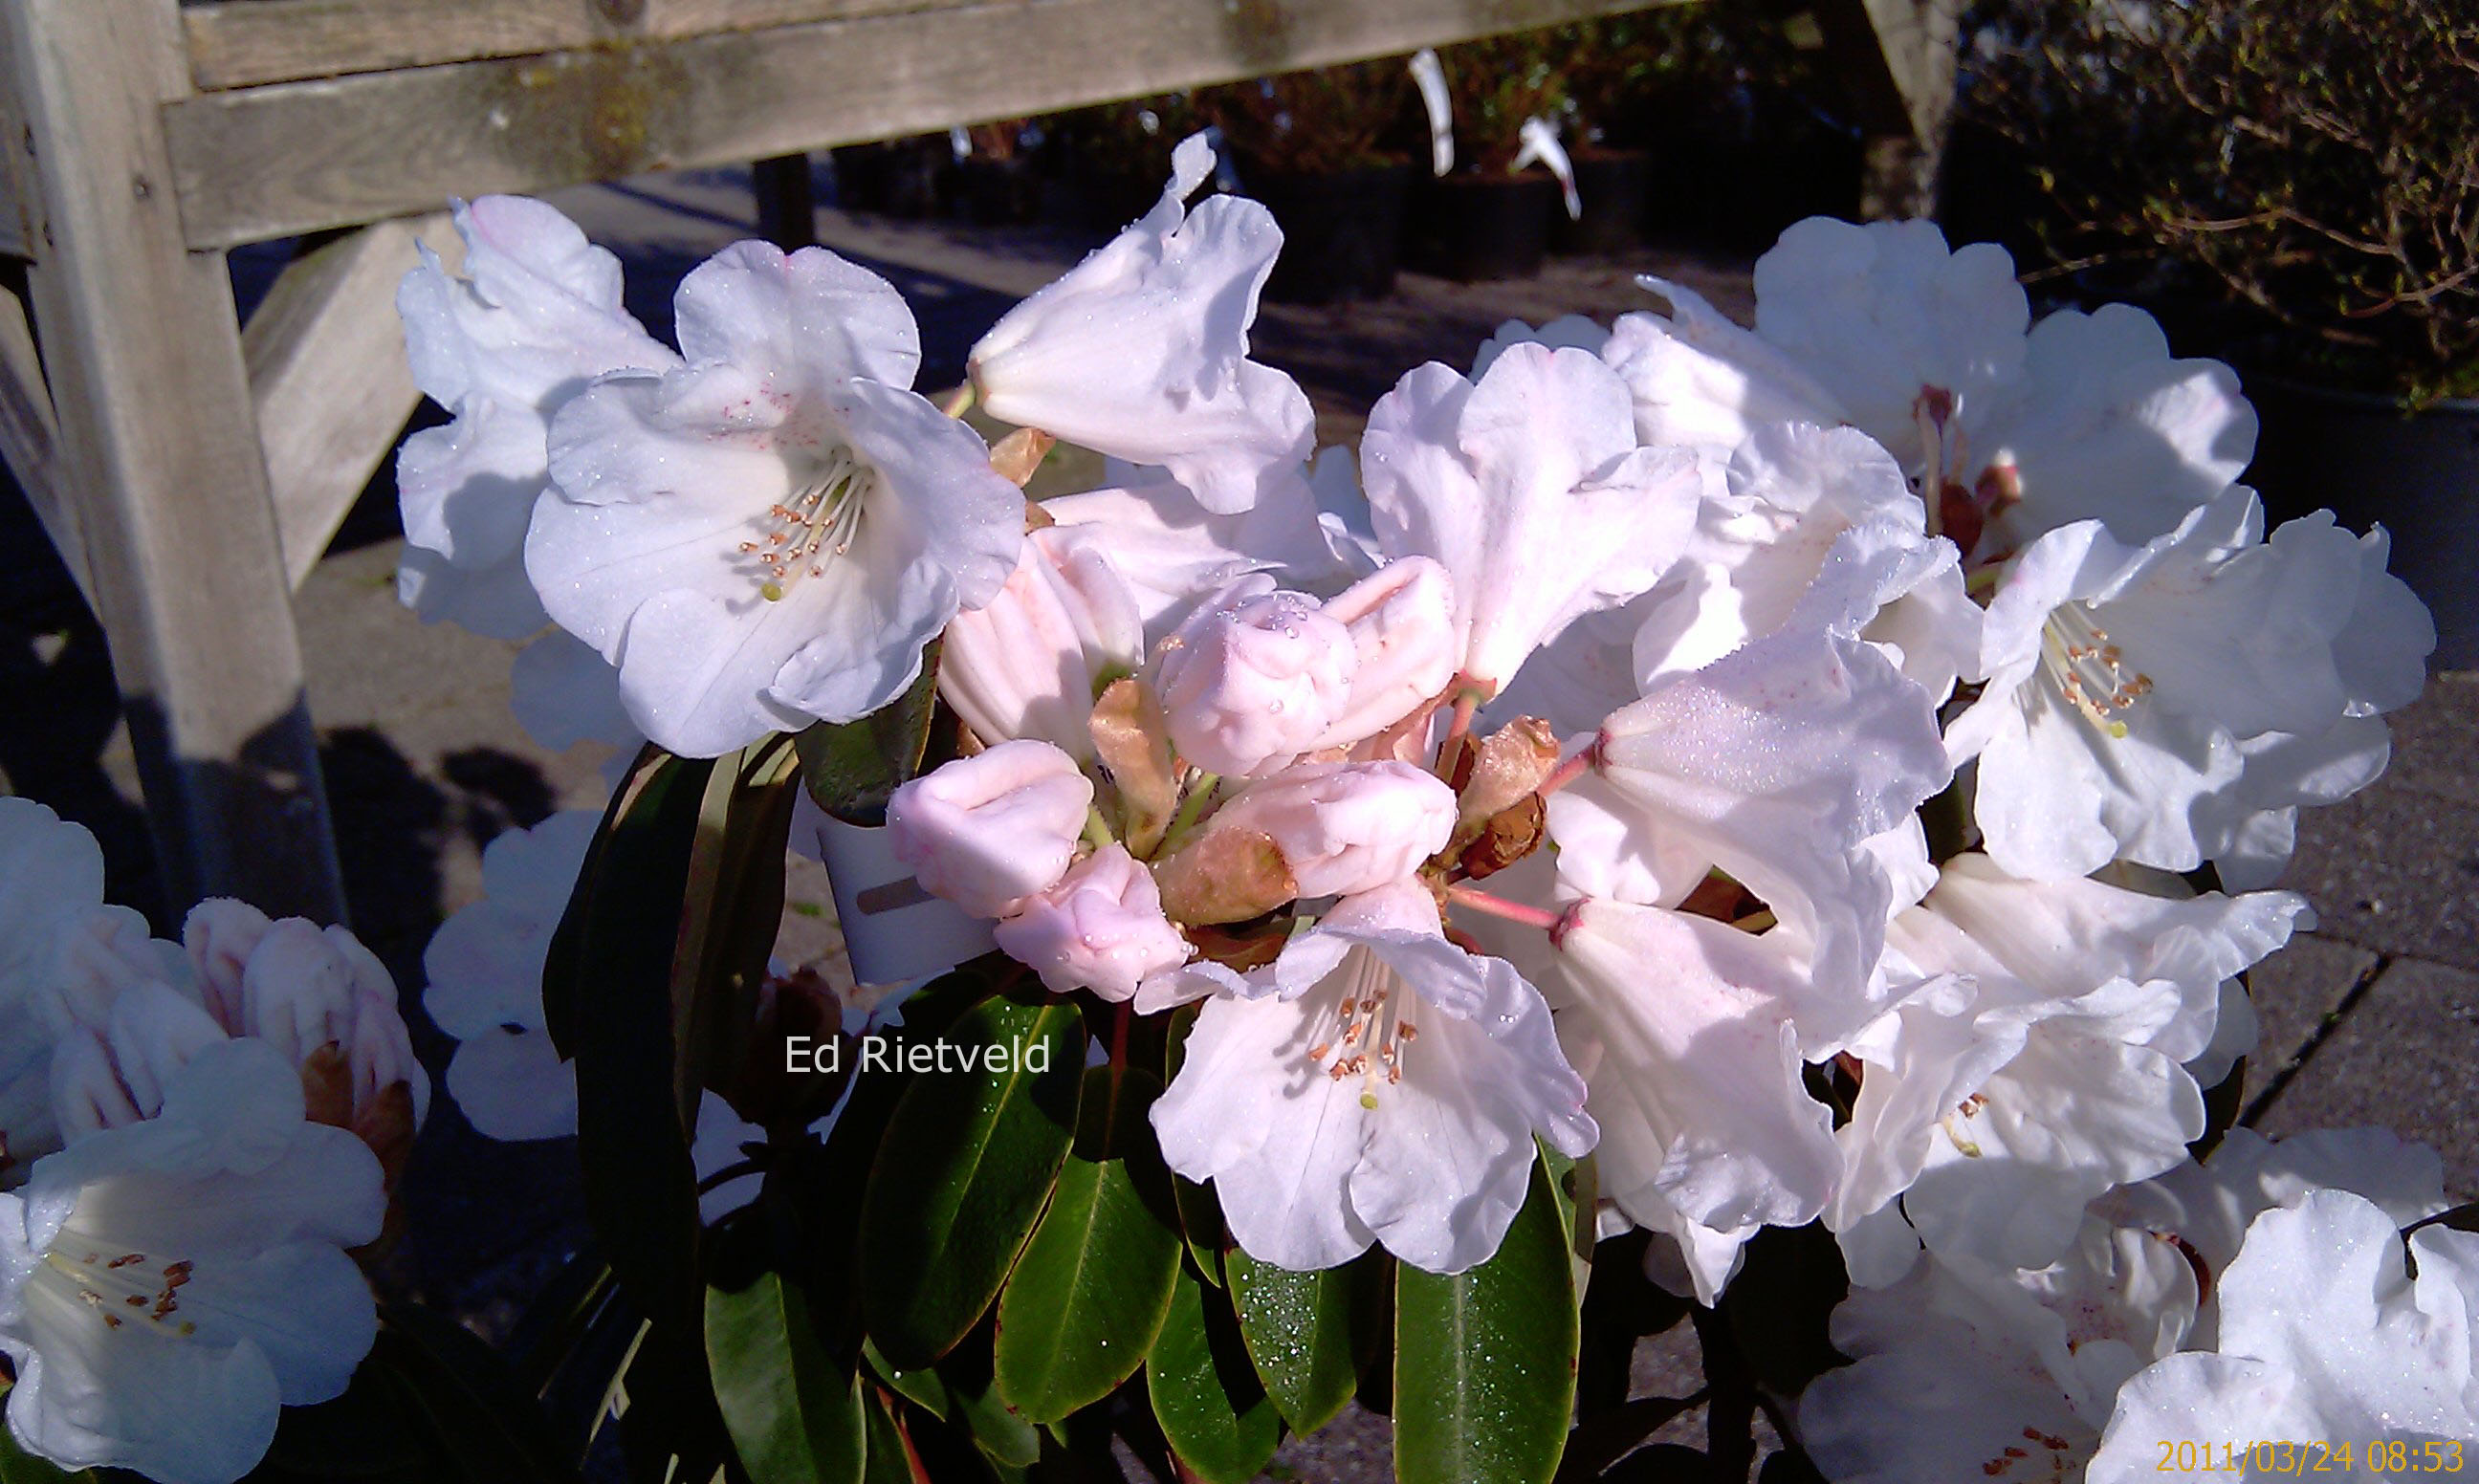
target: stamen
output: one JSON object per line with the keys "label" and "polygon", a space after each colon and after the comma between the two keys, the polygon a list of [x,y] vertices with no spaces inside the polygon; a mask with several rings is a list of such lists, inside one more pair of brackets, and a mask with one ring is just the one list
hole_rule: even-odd
{"label": "stamen", "polygon": [[2122,715],[2156,687],[2149,676],[2129,670],[2122,651],[2093,620],[2090,610],[2082,603],[2068,602],[2052,612],[2042,631],[2041,671],[2058,696],[2113,738],[2125,738],[2129,730]]}
{"label": "stamen", "polygon": [[144,1253],[125,1253],[105,1261],[99,1252],[88,1251],[81,1261],[56,1249],[43,1254],[44,1265],[64,1279],[77,1299],[94,1310],[109,1329],[122,1328],[123,1316],[113,1311],[108,1300],[116,1297],[121,1307],[143,1311],[145,1318],[165,1333],[185,1337],[195,1333],[196,1325],[190,1320],[166,1321],[181,1307],[175,1292],[192,1279],[195,1264],[186,1259],[156,1267]]}
{"label": "stamen", "polygon": [[864,511],[878,479],[877,472],[849,449],[835,446],[821,472],[796,494],[769,508],[766,517],[778,524],[757,542],[740,542],[738,550],[753,557],[758,570],[760,595],[770,601],[781,601],[788,581],[805,571],[811,576],[822,576],[829,558],[845,554],[857,537]]}
{"label": "stamen", "polygon": [[1323,1066],[1329,1080],[1338,1083],[1356,1076],[1364,1082],[1359,1103],[1371,1111],[1379,1106],[1378,1089],[1402,1082],[1405,1048],[1418,1036],[1417,1027],[1404,1017],[1410,1001],[1393,996],[1390,969],[1366,948],[1354,948],[1338,973],[1348,975],[1339,1000],[1323,1014],[1333,1018],[1334,1028],[1308,1049],[1307,1058],[1312,1066]]}

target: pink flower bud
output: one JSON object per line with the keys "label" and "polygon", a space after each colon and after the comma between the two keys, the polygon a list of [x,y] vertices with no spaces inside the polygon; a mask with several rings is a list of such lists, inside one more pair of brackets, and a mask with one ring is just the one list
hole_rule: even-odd
{"label": "pink flower bud", "polygon": [[415,1058],[398,1010],[396,985],[384,965],[345,928],[321,929],[304,918],[288,918],[271,923],[245,959],[241,975],[240,1022],[224,1025],[235,1036],[263,1039],[293,1064],[303,1066],[331,1045],[349,1073],[350,1114],[358,1120],[390,1086],[405,1082],[412,1096],[416,1123],[425,1114],[429,1083]]}
{"label": "pink flower bud", "polygon": [[941,694],[975,734],[987,744],[1025,737],[1053,743],[1083,760],[1093,754],[1088,723],[1098,681],[1111,671],[1132,671],[1142,661],[1143,627],[1131,588],[1093,541],[1069,527],[1050,527],[1029,534],[1017,565],[995,600],[979,609],[960,612],[948,624],[938,678]]}
{"label": "pink flower bud", "polygon": [[1181,755],[1200,769],[1240,777],[1283,766],[1316,742],[1348,703],[1357,656],[1353,637],[1342,624],[1321,612],[1316,599],[1273,588],[1271,578],[1257,574],[1231,585],[1163,642],[1156,688],[1166,711],[1170,735]]}
{"label": "pink flower bud", "polygon": [[1091,806],[1093,788],[1071,756],[1048,741],[1013,740],[952,761],[897,788],[887,806],[888,840],[897,857],[914,870],[920,886],[980,917],[996,918],[1011,914],[1019,900],[1058,883],[1072,859]]}
{"label": "pink flower bud", "polygon": [[207,1011],[227,1028],[243,1022],[242,977],[248,959],[271,927],[271,920],[254,906],[230,898],[211,898],[196,905],[184,921],[181,936]]}
{"label": "pink flower bud", "polygon": [[1345,704],[1312,748],[1345,746],[1391,727],[1444,689],[1453,677],[1461,651],[1454,624],[1452,579],[1444,567],[1433,559],[1416,556],[1393,561],[1326,602],[1321,612],[1347,627],[1358,656]]}
{"label": "pink flower bud", "polygon": [[1011,957],[1036,970],[1046,987],[1061,994],[1086,987],[1115,1003],[1131,999],[1142,979],[1185,964],[1193,949],[1165,917],[1153,876],[1122,847],[1114,842],[1076,864],[1058,883],[1025,900],[1017,914],[999,923],[993,933],[998,945]]}
{"label": "pink flower bud", "polygon": [[1422,861],[1445,846],[1455,826],[1458,803],[1452,790],[1427,771],[1404,762],[1299,764],[1253,785],[1212,817],[1213,830],[1246,829],[1271,836],[1291,870],[1299,898],[1347,895],[1370,890],[1410,877]]}
{"label": "pink flower bud", "polygon": [[203,1046],[226,1039],[226,1036],[196,1004],[160,982],[148,981],[130,985],[114,1001],[105,1026],[75,1026],[55,1044],[50,1076],[54,1116],[64,1139],[71,1143],[90,1134],[154,1117],[162,1112],[165,1086]]}

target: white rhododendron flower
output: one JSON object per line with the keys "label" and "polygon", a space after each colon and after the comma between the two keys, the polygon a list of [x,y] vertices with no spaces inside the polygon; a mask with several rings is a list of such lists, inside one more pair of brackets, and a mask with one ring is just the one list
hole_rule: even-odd
{"label": "white rhododendron flower", "polygon": [[1804,1092],[1793,1011],[1814,992],[1807,976],[1776,944],[1712,920],[1654,908],[1588,899],[1572,908],[1556,936],[1567,982],[1560,998],[1559,1037],[1591,1089],[1588,1107],[1603,1135],[1597,1151],[1602,1188],[1631,1218],[1648,1224],[1654,1197],[1695,1225],[1721,1232],[1802,1223],[1823,1210],[1838,1172],[1829,1110]]}
{"label": "white rhododendron flower", "polygon": [[[2085,1204],[2108,1188],[2168,1170],[2203,1130],[2203,1092],[2186,1067],[2212,1040],[2224,983],[2281,946],[2308,912],[2303,899],[2286,891],[2172,900],[2088,881],[2025,882],[2007,877],[1984,857],[1967,854],[1948,862],[1923,904],[1896,918],[1889,944],[1920,973],[1962,977],[1902,1004],[1849,1048],[1865,1066],[1852,1120],[1839,1134],[1849,1169],[1828,1224],[1845,1234],[1894,1197],[1929,1249],[2023,1268],[2046,1265],[2072,1240]],[[1910,1261],[1897,1222],[1845,1241],[1855,1281],[1882,1285]]]}
{"label": "white rhododendron flower", "polygon": [[1248,331],[1283,237],[1269,211],[1255,201],[1214,194],[1189,210],[1183,204],[1213,172],[1215,158],[1204,135],[1184,140],[1173,152],[1172,178],[1154,209],[1078,266],[1009,311],[973,347],[968,368],[983,405],[992,416],[1137,465],[1163,467],[1209,512],[1225,515],[1246,510],[1311,453],[1315,426],[1308,399],[1289,375],[1247,358]]}
{"label": "white rhododendron flower", "polygon": [[1684,548],[1703,480],[1696,457],[1683,449],[1638,448],[1624,384],[1588,351],[1524,345],[1510,347],[1476,384],[1437,362],[1414,370],[1371,409],[1361,467],[1379,546],[1389,557],[1424,555],[1440,561],[1453,580],[1462,637],[1461,671],[1486,694],[1511,681],[1528,654],[1582,614],[1616,605],[1652,587]]}
{"label": "white rhododendron flower", "polygon": [[2448,1208],[2438,1152],[2378,1128],[2308,1131],[2270,1140],[2245,1127],[2235,1127],[2200,1164],[2189,1161],[2147,1181],[2116,1188],[2092,1204],[2093,1213],[2119,1225],[2137,1227],[2173,1239],[2186,1258],[2206,1278],[2208,1292],[2187,1338],[2188,1348],[2211,1348],[2218,1333],[2218,1277],[2236,1257],[2252,1221],[2266,1211],[2294,1204],[2319,1187],[2343,1190],[2375,1203],[2397,1227],[2407,1228]]}
{"label": "white rhododendron flower", "polygon": [[2322,517],[2287,523],[2266,538],[2253,492],[2233,486],[2150,545],[2132,550],[2090,522],[2044,535],[2009,570],[1989,609],[1982,650],[1988,686],[1949,735],[1956,758],[1979,755],[1977,815],[1991,857],[2015,876],[2061,878],[2088,874],[2117,857],[2179,872],[2212,860],[2229,885],[2263,885],[2287,858],[2297,806],[2337,801],[2379,774],[2390,750],[2380,713],[2416,699],[2435,631],[2422,606],[2383,568],[2384,536],[2352,537]]}
{"label": "white rhododendron flower", "polygon": [[763,243],[742,243],[718,253],[681,281],[676,310],[686,366],[664,373],[607,377],[561,407],[551,426],[551,468],[556,497],[539,505],[526,540],[526,568],[553,619],[616,664],[628,712],[651,739],[678,754],[713,756],[814,720],[852,721],[892,701],[918,676],[922,647],[959,610],[990,601],[1014,568],[1023,537],[1022,495],[990,469],[981,437],[908,390],[921,357],[912,314],[885,280],[819,248],[786,255]]}
{"label": "white rhododendron flower", "polygon": [[[1374,565],[1371,545],[1328,505],[1330,485],[1335,504],[1361,504],[1348,466],[1348,450],[1329,448],[1319,459],[1318,470],[1338,469],[1333,478],[1306,478],[1293,472],[1273,480],[1255,505],[1238,514],[1216,515],[1205,511],[1176,483],[1159,477],[1046,499],[1041,507],[1055,522],[1104,554],[1132,589],[1149,643],[1166,635],[1189,615],[1198,600],[1251,573],[1263,572],[1288,589],[1322,593],[1338,590]],[[1365,503],[1354,524],[1366,525]]]}
{"label": "white rhododendron flower", "polygon": [[1859,225],[1813,217],[1786,230],[1755,267],[1756,334],[1795,361],[1833,397],[1849,422],[1886,447],[1904,466],[1916,467],[1924,457],[1922,422],[1934,415],[1921,406],[1924,388],[1941,393],[1957,408],[1976,407],[2022,371],[2030,310],[2007,253],[1993,243],[1976,243],[1951,250],[1934,223],[1918,220]]}
{"label": "white rhododendron flower", "polygon": [[2024,1272],[1962,1258],[1927,1260],[1894,1288],[1854,1290],[1831,1317],[1832,1343],[1855,1362],[1819,1377],[1799,1399],[1800,1435],[1821,1471],[1836,1484],[1915,1484],[1928,1480],[1995,1480],[2037,1484],[2080,1478],[2125,1377],[2178,1348],[2196,1309],[2197,1278],[2176,1247],[2148,1234],[2089,1219],[2059,1261]]}
{"label": "white rhododendron flower", "polygon": [[1670,679],[1607,720],[1594,752],[1602,776],[1675,850],[1692,848],[1758,896],[1807,945],[1817,993],[1802,1033],[1811,1045],[1830,1041],[1869,1019],[1866,987],[1881,940],[1892,888],[1878,859],[1860,847],[1943,787],[1949,775],[1928,696],[1871,646],[1837,635],[1789,630],[1760,640],[1693,674]]}
{"label": "white rhododendron flower", "polygon": [[1093,785],[1069,755],[1045,741],[1018,740],[999,744],[970,757],[958,758],[898,787],[886,807],[887,827],[894,854],[914,870],[923,889],[956,903],[976,916],[995,918],[1010,915],[1019,900],[1054,885],[1067,870],[1092,806]]}
{"label": "white rhododendron flower", "polygon": [[[2389,1460],[2401,1455],[2442,1472],[2420,1448],[2432,1440],[2451,1443],[2458,1457],[2479,1431],[2479,1235],[2432,1225],[2411,1234],[2407,1252],[2393,1217],[2362,1195],[2320,1189],[2255,1218],[2239,1255],[2220,1277],[2218,1350],[2169,1355],[2126,1382],[2085,1477],[2092,1484],[2172,1478],[2205,1480],[2236,1471],[2219,1447],[2227,1442],[2250,1475],[2276,1471],[2278,1459],[2250,1459],[2247,1446],[2260,1440],[2292,1440],[2313,1465],[2311,1442],[2352,1448],[2352,1465],[2334,1468],[2345,1477],[2384,1477],[2411,1471]],[[2159,1439],[2211,1440],[2212,1458],[2163,1468]]]}
{"label": "white rhododendron flower", "polygon": [[1461,1272],[1494,1254],[1526,1193],[1537,1135],[1571,1157],[1588,1152],[1597,1138],[1583,1085],[1560,1052],[1547,1005],[1509,963],[1467,953],[1444,938],[1436,907],[1425,887],[1404,883],[1346,899],[1267,965],[1205,1003],[1188,1039],[1184,1066],[1150,1113],[1170,1167],[1193,1181],[1213,1181],[1234,1240],[1253,1257],[1300,1271],[1336,1266],[1377,1242],[1403,1261],[1430,1271]]}
{"label": "white rhododendron flower", "polygon": [[263,1042],[244,1039],[208,1044],[166,1079],[160,1115],[94,1134],[38,1163],[22,1190],[0,1196],[0,1344],[17,1372],[5,1403],[9,1427],[20,1446],[68,1468],[110,1466],[137,1469],[164,1484],[228,1484],[255,1467],[273,1438],[279,1406],[315,1404],[340,1394],[377,1333],[371,1292],[345,1250],[377,1237],[385,1204],[379,1162],[350,1134],[305,1120],[302,1087],[292,1067]]}
{"label": "white rhododendron flower", "polygon": [[[1966,597],[1958,555],[1949,543],[1927,536],[1922,507],[1888,453],[1856,430],[1783,422],[1751,434],[1730,456],[1723,493],[1706,498],[1689,556],[1643,605],[1644,622],[1631,642],[1634,673],[1646,685],[1667,674],[1698,668],[1791,621],[1822,579],[1837,592],[1850,587],[1850,628],[1885,646],[1904,671],[1941,701],[1959,678],[1977,678],[1981,610]],[[1852,571],[1825,575],[1836,559]]]}
{"label": "white rhododendron flower", "polygon": [[549,479],[548,425],[555,411],[600,375],[623,370],[665,371],[679,365],[679,356],[652,338],[623,307],[621,264],[554,208],[527,197],[486,196],[453,206],[455,224],[466,244],[461,271],[452,275],[425,244],[396,295],[416,385],[455,416],[447,425],[411,433],[397,456],[398,496],[407,543],[398,575],[399,596],[428,621],[445,618],[493,638],[522,638],[549,622],[524,573],[525,533]]}
{"label": "white rhododendron flower", "polygon": [[1726,452],[1768,424],[1799,422],[1828,426],[1849,421],[1835,397],[1782,350],[1732,321],[1692,291],[1659,278],[1642,277],[1638,282],[1671,301],[1669,317],[1638,312],[1619,317],[1599,353],[1628,386],[1638,436],[1644,444],[1707,447]]}
{"label": "white rhododendron flower", "polygon": [[601,818],[598,810],[567,810],[552,815],[530,829],[502,832],[482,852],[482,898],[461,908],[441,925],[425,949],[423,1007],[441,1030],[460,1042],[445,1077],[448,1090],[469,1122],[487,1137],[509,1141],[574,1135],[577,1109],[575,1068],[561,1059],[547,1029],[541,984],[548,952]]}
{"label": "white rhododendron flower", "polygon": [[1133,672],[1144,659],[1144,634],[1135,594],[1097,542],[1071,528],[1052,527],[1029,533],[1015,570],[988,604],[956,615],[946,629],[938,673],[939,693],[985,744],[1020,738],[1046,741],[1085,760],[1092,755],[1090,721],[1096,691],[1112,675]]}

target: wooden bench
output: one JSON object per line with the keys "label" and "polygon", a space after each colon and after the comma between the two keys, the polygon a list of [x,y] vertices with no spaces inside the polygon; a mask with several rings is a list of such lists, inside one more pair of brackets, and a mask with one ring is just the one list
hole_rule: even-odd
{"label": "wooden bench", "polygon": [[[419,235],[446,245],[445,200],[757,159],[1351,60],[1643,7],[1647,0],[0,0],[0,256],[26,259],[24,297],[0,292],[0,449],[108,633],[171,909],[208,894],[239,894],[269,909],[342,921],[344,903],[290,599],[416,406],[392,299]],[[1826,34],[1844,40],[1896,158],[1933,142],[1951,89],[1954,0],[1830,0]],[[245,243],[350,229],[293,263],[244,328],[237,317],[225,253]]]}

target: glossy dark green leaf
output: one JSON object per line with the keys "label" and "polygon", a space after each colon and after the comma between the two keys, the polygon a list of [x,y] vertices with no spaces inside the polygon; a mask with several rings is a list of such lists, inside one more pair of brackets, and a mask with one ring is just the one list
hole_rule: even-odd
{"label": "glossy dark green leaf", "polygon": [[993,1373],[995,1316],[990,1322],[977,1328],[973,1337],[940,1361],[937,1369],[955,1407],[955,1419],[965,1428],[983,1456],[1004,1468],[1025,1469],[1037,1462],[1041,1449],[1040,1432],[1035,1423],[1009,1408],[1000,1393]]}
{"label": "glossy dark green leaf", "polygon": [[1145,1367],[1148,1397],[1166,1441],[1186,1467],[1208,1484],[1245,1484],[1263,1470],[1282,1437],[1281,1419],[1251,1364],[1222,1296],[1206,1288],[1191,1269],[1181,1266],[1169,1314]]}
{"label": "glossy dark green leaf", "polygon": [[866,1437],[864,1484],[916,1484],[916,1474],[911,1465],[910,1450],[898,1422],[896,1408],[900,1406],[891,1394],[875,1387],[865,1387],[864,1411]]}
{"label": "glossy dark green leaf", "polygon": [[872,1373],[899,1395],[922,1408],[939,1420],[947,1420],[955,1409],[956,1403],[945,1381],[933,1367],[901,1368],[886,1360],[874,1342],[864,1341],[862,1356]]}
{"label": "glossy dark green leaf", "polygon": [[794,1484],[857,1484],[864,1462],[864,1420],[858,1379],[834,1364],[817,1342],[804,1295],[779,1274],[766,1271],[736,1292],[709,1286],[705,1305],[705,1343],[717,1399],[737,1454],[752,1478]]}
{"label": "glossy dark green leaf", "polygon": [[[1000,997],[964,1013],[940,1039],[954,1062],[971,1050],[976,1069],[915,1075],[889,1121],[871,1171],[860,1217],[858,1284],[869,1333],[896,1366],[926,1366],[958,1343],[991,1303],[1039,1217],[1073,1139],[1084,1052],[1081,1021],[1074,1005],[1056,1001],[1023,1003]],[[989,1058],[992,1047],[1007,1054],[1003,1069]]]}
{"label": "glossy dark green leaf", "polygon": [[721,1433],[703,1366],[696,1182],[678,1101],[680,1076],[672,966],[712,760],[679,759],[649,748],[616,798],[560,928],[544,982],[547,1005],[566,974],[575,980],[560,992],[593,1011],[575,1015],[567,1049],[576,1063],[580,1160],[588,1215],[626,1297],[654,1329],[632,1364],[634,1410],[625,1428],[638,1457],[672,1446],[701,1453]]}
{"label": "glossy dark green leaf", "polygon": [[1183,1248],[1167,1177],[1150,1139],[1135,1137],[1160,1086],[1145,1072],[1098,1067],[1086,1072],[1077,1147],[1061,1170],[1051,1200],[1007,1284],[999,1304],[994,1367],[1001,1394],[1014,1410],[1035,1422],[1055,1421],[1106,1396],[1144,1363],[1168,1311]]}
{"label": "glossy dark green leaf", "polygon": [[670,974],[675,1040],[674,1091],[684,1123],[693,1127],[704,1087],[729,1088],[747,1055],[760,989],[783,915],[786,840],[799,788],[793,740],[778,734],[716,761],[702,793]]}
{"label": "glossy dark green leaf", "polygon": [[935,707],[940,644],[934,641],[924,651],[920,675],[902,696],[872,715],[849,724],[817,724],[796,735],[803,779],[813,800],[828,813],[857,824],[876,825],[882,822],[883,808],[894,788],[920,773],[937,716]]}
{"label": "glossy dark green leaf", "polygon": [[1173,1193],[1189,1257],[1203,1282],[1216,1290],[1223,1287],[1223,1252],[1228,1241],[1218,1202],[1212,1186],[1173,1176]]}
{"label": "glossy dark green leaf", "polygon": [[1268,1394],[1292,1431],[1306,1435],[1329,1422],[1352,1397],[1358,1383],[1354,1324],[1356,1267],[1347,1267],[1302,1273],[1261,1263],[1235,1248],[1224,1256],[1229,1291],[1247,1350]]}
{"label": "glossy dark green leaf", "polygon": [[1547,1484],[1557,1471],[1573,1401],[1579,1331],[1568,1229],[1548,1170],[1536,1161],[1530,1192],[1495,1256],[1464,1273],[1444,1276],[1402,1266],[1397,1274],[1393,1398],[1396,1473],[1402,1484]]}

